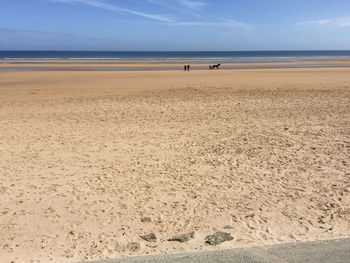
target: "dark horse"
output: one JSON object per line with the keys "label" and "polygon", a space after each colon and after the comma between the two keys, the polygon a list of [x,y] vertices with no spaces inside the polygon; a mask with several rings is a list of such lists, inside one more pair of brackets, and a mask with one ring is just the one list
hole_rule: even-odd
{"label": "dark horse", "polygon": [[222,64],[218,64],[214,65],[209,65],[209,69],[211,70],[215,69],[219,69],[221,65]]}

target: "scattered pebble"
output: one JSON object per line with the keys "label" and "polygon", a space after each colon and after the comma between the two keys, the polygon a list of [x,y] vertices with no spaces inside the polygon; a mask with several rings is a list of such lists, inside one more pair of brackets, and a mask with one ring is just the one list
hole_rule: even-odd
{"label": "scattered pebble", "polygon": [[141,219],[141,222],[146,223],[150,223],[152,221],[150,217],[145,217]]}
{"label": "scattered pebble", "polygon": [[234,239],[233,238],[230,233],[228,233],[219,231],[213,234],[214,235],[209,235],[205,237],[205,243],[213,246],[218,245],[226,241],[230,241]]}
{"label": "scattered pebble", "polygon": [[195,232],[193,231],[188,233],[187,233],[174,236],[168,239],[168,241],[177,241],[182,243],[185,242],[189,241],[189,240],[194,238],[195,234]]}
{"label": "scattered pebble", "polygon": [[226,225],[222,228],[227,229],[232,229],[234,228],[230,225]]}
{"label": "scattered pebble", "polygon": [[156,242],[157,239],[154,233],[150,233],[145,235],[140,236],[141,238],[148,242]]}
{"label": "scattered pebble", "polygon": [[135,242],[132,242],[128,244],[127,247],[129,251],[134,252],[135,252],[141,249],[141,247],[139,243]]}
{"label": "scattered pebble", "polygon": [[250,214],[244,217],[247,218],[254,218],[255,217],[255,213],[251,213],[253,214]]}

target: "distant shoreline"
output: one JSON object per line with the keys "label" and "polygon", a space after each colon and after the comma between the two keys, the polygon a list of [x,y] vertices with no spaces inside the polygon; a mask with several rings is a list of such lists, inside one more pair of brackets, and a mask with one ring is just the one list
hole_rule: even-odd
{"label": "distant shoreline", "polygon": [[[117,68],[119,67],[111,68],[61,68],[29,67],[14,68],[8,67],[9,68],[4,67],[0,68],[0,72],[24,72],[29,71],[27,72],[34,71],[179,71],[182,69],[173,67],[171,68]],[[338,65],[334,66],[326,65],[297,65],[293,66],[292,64],[288,66],[250,66],[244,67],[240,66],[236,67],[232,67],[232,66],[221,69],[222,70],[236,70],[253,69],[251,70],[258,69],[292,69],[315,68],[313,69],[322,68],[350,68],[350,65]],[[206,68],[192,68],[193,69],[190,71],[207,70]]]}
{"label": "distant shoreline", "polygon": [[334,58],[323,57],[313,58],[302,57],[292,59],[280,58],[271,58],[267,59],[257,58],[213,59],[179,59],[175,60],[161,59],[151,59],[147,60],[139,59],[125,59],[121,60],[101,59],[78,59],[74,60],[66,59],[12,59],[0,60],[0,72],[37,71],[168,71],[183,71],[183,65],[191,64],[191,70],[209,70],[209,65],[218,63],[222,63],[220,70],[269,69],[327,68],[350,68],[350,57]]}

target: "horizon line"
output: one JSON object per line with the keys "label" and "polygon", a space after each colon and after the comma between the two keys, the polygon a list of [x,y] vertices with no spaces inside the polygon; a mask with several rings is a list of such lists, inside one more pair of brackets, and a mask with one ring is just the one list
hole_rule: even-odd
{"label": "horizon line", "polygon": [[323,51],[327,52],[332,51],[350,51],[350,49],[287,49],[265,50],[191,50],[164,50],[160,51],[150,50],[60,50],[40,49],[16,49],[12,50],[0,50],[0,52],[136,52],[159,52],[157,53],[166,52],[295,52],[293,51],[302,52],[315,52]]}

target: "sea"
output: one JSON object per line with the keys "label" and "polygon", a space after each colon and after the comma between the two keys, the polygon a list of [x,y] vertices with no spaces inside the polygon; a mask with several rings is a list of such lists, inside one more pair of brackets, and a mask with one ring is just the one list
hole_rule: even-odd
{"label": "sea", "polygon": [[172,60],[179,59],[183,60],[190,59],[224,59],[255,59],[259,60],[268,59],[308,58],[345,57],[350,57],[350,50],[346,50],[342,51],[338,50],[336,51],[197,51],[169,51],[165,52],[143,51],[0,51],[0,60],[13,59],[63,59],[97,59],[132,60]]}

